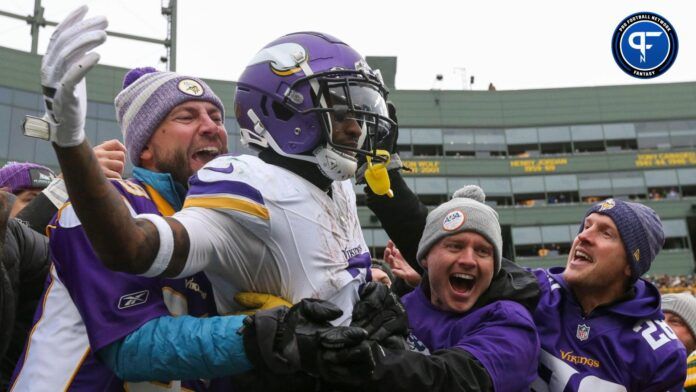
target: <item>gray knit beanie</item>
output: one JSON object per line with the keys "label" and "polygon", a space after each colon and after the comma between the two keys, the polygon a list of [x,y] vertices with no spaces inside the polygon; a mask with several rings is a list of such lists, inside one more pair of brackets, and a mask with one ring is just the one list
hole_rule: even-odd
{"label": "gray knit beanie", "polygon": [[494,247],[494,273],[497,274],[501,267],[502,247],[502,236],[497,212],[492,208],[484,203],[485,199],[485,194],[481,188],[475,185],[467,185],[455,192],[451,200],[439,206],[428,214],[424,231],[420,241],[417,253],[417,259],[422,265],[422,260],[426,257],[432,246],[445,237],[462,232],[475,232],[484,237]]}
{"label": "gray knit beanie", "polygon": [[680,293],[678,294],[666,294],[662,296],[662,310],[671,312],[682,318],[689,328],[695,339],[696,339],[696,299],[691,293]]}
{"label": "gray knit beanie", "polygon": [[140,154],[156,129],[173,108],[185,102],[195,100],[209,102],[218,107],[224,119],[224,107],[221,101],[208,85],[200,79],[169,72],[162,72],[150,67],[132,69],[125,75],[123,83],[123,90],[116,96],[115,101],[117,120],[124,135],[124,139],[130,161],[137,167],[140,163]]}

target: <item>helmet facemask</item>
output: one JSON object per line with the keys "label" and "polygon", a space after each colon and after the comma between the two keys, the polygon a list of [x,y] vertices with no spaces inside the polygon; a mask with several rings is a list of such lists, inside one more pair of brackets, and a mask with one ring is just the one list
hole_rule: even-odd
{"label": "helmet facemask", "polygon": [[376,153],[376,146],[396,125],[389,118],[385,101],[387,92],[379,72],[371,69],[360,54],[333,36],[316,32],[298,32],[281,37],[261,49],[252,59],[238,80],[235,98],[235,113],[240,126],[241,140],[244,145],[260,149],[270,148],[281,156],[317,164],[327,178],[341,180],[353,177],[357,166],[356,156],[373,156],[377,162],[385,159]]}
{"label": "helmet facemask", "polygon": [[[353,176],[357,168],[357,155],[371,156],[378,162],[384,158],[376,154],[376,147],[380,141],[387,137],[395,124],[389,117],[385,98],[387,91],[378,76],[361,71],[337,69],[312,75],[297,80],[288,89],[284,103],[302,115],[315,113],[322,127],[324,140],[313,152],[323,173],[332,180],[343,180]],[[304,98],[300,91],[307,91],[307,84],[314,104],[311,108],[302,108],[296,103],[303,103],[298,97]],[[357,126],[360,130],[359,136],[352,141],[348,130],[350,126],[354,135]]]}

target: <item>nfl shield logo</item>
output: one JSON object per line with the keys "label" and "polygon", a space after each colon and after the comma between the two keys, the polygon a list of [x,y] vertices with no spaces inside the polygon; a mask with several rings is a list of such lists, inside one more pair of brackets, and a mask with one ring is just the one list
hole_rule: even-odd
{"label": "nfl shield logo", "polygon": [[590,330],[590,327],[584,324],[582,324],[577,326],[576,338],[580,340],[580,341],[584,341],[588,339]]}

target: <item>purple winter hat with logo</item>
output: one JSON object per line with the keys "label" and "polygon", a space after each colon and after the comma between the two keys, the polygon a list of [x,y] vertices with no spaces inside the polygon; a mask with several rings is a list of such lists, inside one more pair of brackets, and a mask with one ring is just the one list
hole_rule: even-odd
{"label": "purple winter hat with logo", "polygon": [[211,103],[219,109],[224,119],[224,107],[222,102],[209,86],[201,79],[170,72],[161,72],[151,67],[132,69],[124,76],[123,89],[115,98],[116,116],[124,136],[124,140],[130,160],[135,166],[139,166],[141,153],[153,133],[173,108],[187,101],[206,101]]}
{"label": "purple winter hat with logo", "polygon": [[642,204],[610,198],[594,205],[587,211],[581,223],[579,232],[583,231],[585,219],[592,213],[597,213],[610,217],[616,226],[624,245],[628,261],[632,274],[631,281],[635,282],[639,277],[649,270],[651,264],[663,246],[665,239],[662,222],[654,210]]}
{"label": "purple winter hat with logo", "polygon": [[9,162],[0,169],[0,187],[7,187],[11,193],[16,194],[22,190],[31,189],[42,189],[48,186],[56,176],[52,170],[42,165],[27,162],[23,163],[15,162]]}

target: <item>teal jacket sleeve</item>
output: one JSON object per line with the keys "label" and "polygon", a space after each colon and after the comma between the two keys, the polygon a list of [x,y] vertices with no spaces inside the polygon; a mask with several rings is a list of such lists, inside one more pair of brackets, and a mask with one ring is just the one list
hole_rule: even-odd
{"label": "teal jacket sleeve", "polygon": [[241,373],[251,369],[252,365],[245,354],[242,335],[237,332],[246,316],[227,316],[204,318],[185,316],[174,317],[164,316],[149,321],[126,337],[103,348],[96,354],[121,379],[131,381],[164,380],[179,380],[208,379]]}

